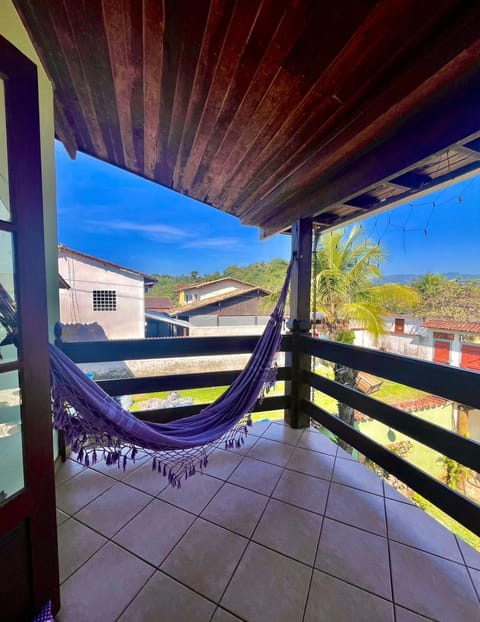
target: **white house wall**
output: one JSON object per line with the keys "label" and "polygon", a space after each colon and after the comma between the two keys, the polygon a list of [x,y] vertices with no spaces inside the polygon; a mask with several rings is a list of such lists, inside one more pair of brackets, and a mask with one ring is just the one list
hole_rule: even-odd
{"label": "white house wall", "polygon": [[207,284],[201,287],[185,291],[185,297],[186,303],[190,302],[194,302],[216,297],[233,291],[249,289],[249,286],[236,282],[238,281],[227,281],[220,283]]}
{"label": "white house wall", "polygon": [[422,326],[423,320],[416,318],[403,318],[405,322],[403,333],[394,333],[395,318],[388,317],[384,319],[385,333],[376,341],[367,331],[358,329],[355,332],[355,345],[359,346],[384,350],[393,353],[428,360],[432,360],[432,345],[429,338],[427,330]]}
{"label": "white house wall", "polygon": [[[77,324],[98,325],[105,336],[108,340],[144,338],[145,330],[144,283],[143,277],[132,274],[128,274],[110,267],[108,269],[92,261],[60,252],[58,260],[58,271],[71,287],[67,290],[60,290],[60,319],[63,324]],[[112,290],[116,292],[116,311],[93,311],[93,290]]]}

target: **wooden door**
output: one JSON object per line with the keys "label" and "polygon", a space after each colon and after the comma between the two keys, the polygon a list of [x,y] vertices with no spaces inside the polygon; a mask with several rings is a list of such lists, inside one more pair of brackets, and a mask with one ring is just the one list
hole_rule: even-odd
{"label": "wooden door", "polygon": [[[13,300],[16,311],[12,319],[0,327],[0,618],[6,622],[30,620],[46,601],[53,600],[54,608],[59,606],[52,432],[50,402],[44,241],[37,71],[36,66],[0,35],[0,284],[5,319],[6,300]],[[9,335],[4,325],[15,325],[15,334]]]}
{"label": "wooden door", "polygon": [[433,360],[438,363],[449,364],[450,354],[450,341],[435,340],[434,345],[434,356]]}
{"label": "wooden door", "polygon": [[462,345],[461,362],[461,366],[462,368],[480,371],[480,346],[465,344]]}

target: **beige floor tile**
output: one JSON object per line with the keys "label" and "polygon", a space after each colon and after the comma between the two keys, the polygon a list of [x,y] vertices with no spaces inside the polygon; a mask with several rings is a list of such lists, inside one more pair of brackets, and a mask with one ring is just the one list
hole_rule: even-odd
{"label": "beige floor tile", "polygon": [[266,430],[268,430],[272,423],[269,419],[265,421],[258,421],[253,423],[253,425],[248,428],[250,435],[250,433],[258,437],[262,436]]}
{"label": "beige floor tile", "polygon": [[428,622],[428,619],[418,614],[412,612],[403,608],[404,607],[395,606],[396,618],[396,622]]}
{"label": "beige floor tile", "polygon": [[162,564],[160,569],[208,598],[217,601],[221,596],[248,542],[245,538],[198,518],[196,521]]}
{"label": "beige floor tile", "polygon": [[472,568],[469,568],[469,573],[473,582],[478,597],[480,598],[480,571],[476,570]]}
{"label": "beige floor tile", "polygon": [[325,509],[329,487],[329,483],[325,480],[306,475],[293,471],[285,470],[282,475],[272,495],[273,497],[290,503],[302,508],[315,512],[323,514]]}
{"label": "beige floor tile", "polygon": [[110,538],[138,513],[145,506],[152,500],[152,497],[122,483],[117,483],[110,489],[86,506],[75,515],[75,518],[99,532],[106,537]]}
{"label": "beige floor tile", "polygon": [[150,579],[120,618],[118,622],[209,622],[215,608],[214,604],[160,572],[156,572]]}
{"label": "beige floor tile", "polygon": [[103,547],[63,584],[61,590],[62,608],[56,619],[60,622],[114,622],[154,572],[153,568],[114,544],[109,542]]}
{"label": "beige floor tile", "polygon": [[138,453],[134,463],[132,460],[128,460],[124,470],[122,466],[114,465],[107,465],[103,458],[94,465],[91,468],[108,476],[119,481],[121,481],[138,468],[147,460],[146,454]]}
{"label": "beige floor tile", "polygon": [[64,463],[60,463],[59,467],[55,470],[55,482],[57,486],[63,483],[82,472],[87,468],[75,461],[71,459],[67,459]]}
{"label": "beige floor tile", "polygon": [[308,450],[296,447],[294,450],[287,465],[287,468],[300,472],[325,479],[330,479],[333,470],[334,460],[333,456],[315,451]]}
{"label": "beige floor tile", "polygon": [[384,505],[384,499],[377,495],[338,484],[332,484],[330,490],[327,506],[325,514],[329,517],[372,532],[382,536],[386,536],[386,527]]}
{"label": "beige floor tile", "polygon": [[315,570],[314,572],[308,600],[304,622],[393,622],[394,618],[392,603],[335,578]]}
{"label": "beige floor tile", "polygon": [[420,508],[400,502],[386,499],[386,508],[389,538],[396,541],[463,563],[462,557],[454,535]]}
{"label": "beige floor tile", "polygon": [[56,510],[56,519],[57,527],[64,523],[67,519],[68,521],[69,516],[63,512],[57,509]]}
{"label": "beige floor tile", "polygon": [[226,482],[225,484],[202,512],[201,516],[219,525],[246,537],[250,537],[268,501],[268,498],[255,492],[246,489]]}
{"label": "beige floor tile", "polygon": [[58,537],[59,566],[60,576],[60,582],[63,582],[106,543],[106,539],[74,519],[69,519],[60,526],[57,531]]}
{"label": "beige floor tile", "polygon": [[259,439],[260,437],[254,435],[250,433],[250,427],[249,432],[247,436],[243,437],[244,443],[239,447],[234,446],[227,451],[232,452],[239,454],[246,455]]}
{"label": "beige floor tile", "polygon": [[195,514],[200,514],[208,503],[218,491],[223,484],[222,480],[203,474],[197,474],[183,482],[181,489],[168,486],[161,492],[158,498],[173,504],[185,510]]}
{"label": "beige floor tile", "polygon": [[241,622],[241,620],[223,609],[219,607],[216,611],[213,617],[211,622]]}
{"label": "beige floor tile", "polygon": [[114,485],[115,481],[91,469],[87,469],[75,477],[58,486],[56,490],[56,503],[59,509],[71,515],[78,511]]}
{"label": "beige floor tile", "polygon": [[248,547],[221,601],[221,605],[240,617],[251,622],[301,622],[310,579],[310,569],[306,566],[259,545],[251,542]]}
{"label": "beige floor tile", "polygon": [[150,495],[156,496],[169,485],[168,478],[157,472],[152,470],[151,461],[148,460],[132,472],[122,481],[124,483],[134,487]]}
{"label": "beige floor tile", "polygon": [[337,447],[327,436],[316,431],[312,431],[311,429],[304,430],[304,432],[298,444],[299,447],[313,451],[317,451],[331,455],[336,455]]}
{"label": "beige floor tile", "polygon": [[[249,457],[268,462],[283,467],[287,464],[294,450],[294,446],[271,440],[262,437],[254,446],[249,453]],[[283,426],[270,426],[276,429],[283,430]]]}
{"label": "beige floor tile", "polygon": [[208,456],[208,464],[204,472],[210,476],[219,478],[224,480],[228,478],[242,460],[243,456],[227,450],[218,449]]}
{"label": "beige floor tile", "polygon": [[322,521],[322,517],[295,506],[272,499],[269,503],[252,537],[254,541],[312,566],[314,559]]}
{"label": "beige floor tile", "polygon": [[467,565],[480,571],[480,551],[478,551],[465,542],[461,538],[457,537],[457,540],[464,558],[466,565]]}
{"label": "beige floor tile", "polygon": [[445,622],[454,622],[480,620],[480,607],[469,577],[465,567],[446,559],[391,541],[390,546],[394,597],[396,604],[401,605],[426,616]]}
{"label": "beige floor tile", "polygon": [[404,494],[395,488],[384,480],[383,479],[384,491],[384,496],[390,499],[402,502],[412,505],[414,505],[412,501]]}
{"label": "beige floor tile", "polygon": [[378,477],[375,473],[365,466],[357,462],[339,457],[337,457],[333,472],[332,481],[353,487],[362,490],[383,496],[383,486],[382,479]]}
{"label": "beige floor tile", "polygon": [[297,445],[303,433],[303,429],[294,429],[287,425],[272,425],[263,433],[263,438],[285,443],[293,445]]}
{"label": "beige floor tile", "polygon": [[346,459],[352,460],[356,462],[357,462],[357,458],[355,457],[350,453],[341,448],[342,447],[337,446],[337,457],[340,457]]}
{"label": "beige floor tile", "polygon": [[278,481],[283,471],[281,467],[254,459],[246,456],[229,478],[229,482],[240,485],[263,494],[270,495]]}
{"label": "beige floor tile", "polygon": [[156,566],[160,564],[183,536],[195,519],[195,516],[165,502],[155,499],[148,505],[121,530],[113,537],[116,542],[145,560]]}
{"label": "beige floor tile", "polygon": [[371,533],[325,518],[320,539],[315,565],[318,569],[390,600],[392,596],[391,589],[388,544],[386,539]]}

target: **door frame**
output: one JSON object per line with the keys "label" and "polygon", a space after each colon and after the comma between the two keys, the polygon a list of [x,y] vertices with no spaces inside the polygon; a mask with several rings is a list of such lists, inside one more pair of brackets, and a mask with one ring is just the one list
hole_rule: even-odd
{"label": "door frame", "polygon": [[44,223],[37,66],[1,35],[0,36],[0,74],[4,81],[10,204],[13,216],[11,224],[3,222],[2,229],[12,231],[15,243],[14,257],[18,331],[19,362],[0,366],[1,371],[8,371],[7,366],[18,369],[22,396],[21,406],[25,487],[0,507],[0,540],[21,525],[26,525],[30,552],[32,611],[36,612],[47,600],[52,600],[55,612],[59,607],[59,582],[50,385],[44,230]]}

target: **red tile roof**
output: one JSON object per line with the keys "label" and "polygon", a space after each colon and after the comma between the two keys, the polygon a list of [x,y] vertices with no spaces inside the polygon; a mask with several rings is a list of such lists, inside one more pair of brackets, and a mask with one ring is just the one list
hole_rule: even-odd
{"label": "red tile roof", "polygon": [[471,332],[476,332],[480,333],[480,321],[466,322],[462,322],[451,320],[443,320],[432,319],[424,321],[424,327],[434,329],[451,330]]}
{"label": "red tile roof", "polygon": [[[451,403],[451,401],[444,398],[432,395],[426,395],[426,396],[394,403],[392,406],[401,410],[413,413],[416,412],[428,410],[439,407],[445,406]],[[354,416],[357,421],[368,421],[372,418],[356,410],[354,412]]]}
{"label": "red tile roof", "polygon": [[148,296],[145,299],[145,308],[149,310],[166,310],[173,309],[174,306],[171,300],[168,297]]}

